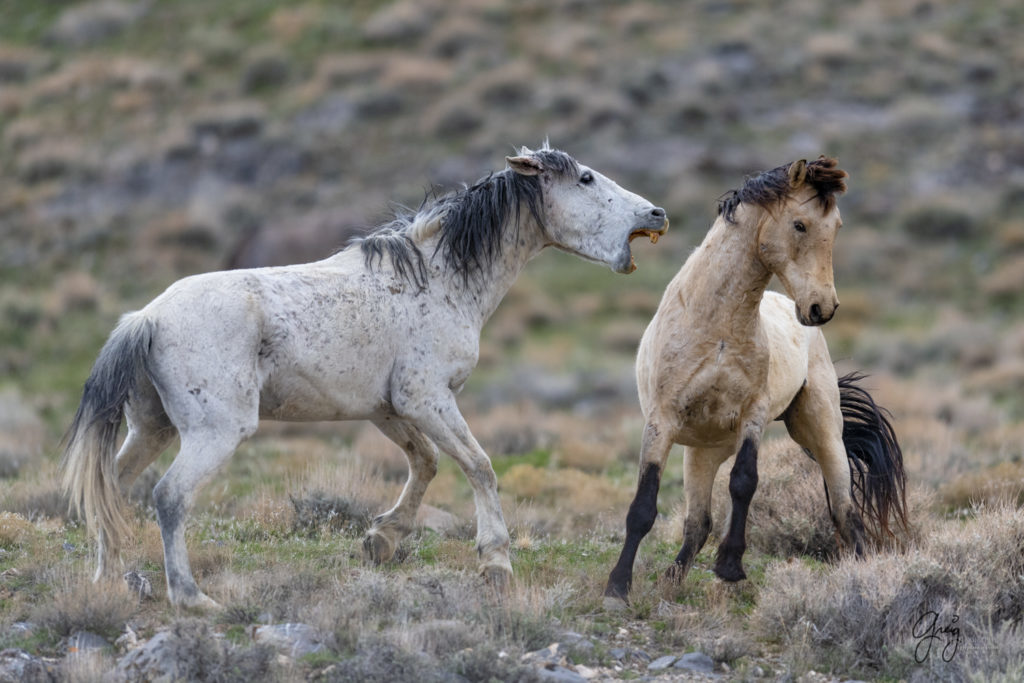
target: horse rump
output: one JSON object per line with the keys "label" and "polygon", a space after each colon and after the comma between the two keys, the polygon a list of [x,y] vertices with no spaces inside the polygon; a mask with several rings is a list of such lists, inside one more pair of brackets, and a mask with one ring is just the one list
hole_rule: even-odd
{"label": "horse rump", "polygon": [[842,437],[848,456],[854,500],[862,516],[868,519],[870,533],[878,540],[895,537],[889,525],[891,521],[903,529],[907,528],[906,498],[905,493],[906,481],[902,452],[890,420],[891,414],[885,408],[878,406],[870,393],[859,384],[866,377],[863,373],[853,372],[838,379],[843,427]]}

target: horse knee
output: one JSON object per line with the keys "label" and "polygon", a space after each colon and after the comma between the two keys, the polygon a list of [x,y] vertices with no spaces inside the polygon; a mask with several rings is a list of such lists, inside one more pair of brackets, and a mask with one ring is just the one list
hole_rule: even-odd
{"label": "horse knee", "polygon": [[749,502],[756,490],[758,482],[758,476],[756,459],[757,453],[757,447],[752,440],[748,439],[743,442],[730,476],[729,489],[731,497],[736,500]]}
{"label": "horse knee", "polygon": [[657,515],[657,496],[661,474],[659,465],[650,463],[641,476],[636,495],[630,506],[626,520],[627,533],[632,534],[646,535],[652,528]]}

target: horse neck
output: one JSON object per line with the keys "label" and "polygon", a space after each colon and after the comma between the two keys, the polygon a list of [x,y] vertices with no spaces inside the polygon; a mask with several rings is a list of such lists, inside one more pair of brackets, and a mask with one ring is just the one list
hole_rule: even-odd
{"label": "horse neck", "polygon": [[501,248],[490,267],[481,272],[471,274],[467,282],[460,273],[452,271],[448,276],[451,287],[461,301],[461,308],[477,320],[481,328],[492,315],[529,261],[541,251],[545,245],[541,229],[525,207],[520,211],[521,218],[518,230],[511,224],[505,225]]}
{"label": "horse neck", "polygon": [[681,295],[693,312],[692,321],[697,328],[720,328],[724,335],[752,335],[759,322],[759,306],[772,274],[762,263],[757,253],[758,237],[757,212],[741,210],[737,212],[738,223],[730,223],[719,216],[700,246],[689,258],[682,272]]}

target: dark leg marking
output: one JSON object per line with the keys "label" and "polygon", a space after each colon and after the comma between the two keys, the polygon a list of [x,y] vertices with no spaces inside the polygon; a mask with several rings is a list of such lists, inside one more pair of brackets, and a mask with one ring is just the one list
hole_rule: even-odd
{"label": "dark leg marking", "polygon": [[696,555],[704,545],[710,532],[712,521],[709,513],[705,512],[700,519],[693,519],[687,518],[684,523],[683,544],[673,563],[666,572],[667,577],[678,582],[683,580],[688,572]]}
{"label": "dark leg marking", "polygon": [[757,465],[757,447],[752,439],[747,438],[743,442],[730,475],[729,489],[732,503],[732,511],[728,532],[718,549],[714,572],[724,581],[735,582],[746,578],[742,565],[742,556],[745,550],[745,529],[750,502],[756,489],[758,480]]}
{"label": "dark leg marking", "polygon": [[639,544],[642,539],[652,528],[657,515],[657,496],[660,484],[661,469],[656,463],[648,463],[640,478],[636,494],[630,506],[626,520],[626,539],[618,560],[609,577],[604,595],[626,600],[632,581],[632,570]]}

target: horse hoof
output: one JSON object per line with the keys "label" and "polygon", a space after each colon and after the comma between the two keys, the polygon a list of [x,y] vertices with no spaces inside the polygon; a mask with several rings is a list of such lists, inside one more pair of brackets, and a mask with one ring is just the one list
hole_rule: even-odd
{"label": "horse hoof", "polygon": [[628,609],[628,603],[626,599],[618,596],[606,594],[603,598],[603,606],[605,611],[610,612],[622,612]]}
{"label": "horse hoof", "polygon": [[728,582],[737,582],[747,578],[741,564],[737,563],[717,563],[714,567],[714,573],[722,580]]}
{"label": "horse hoof", "polygon": [[200,591],[188,598],[171,601],[178,607],[194,610],[207,611],[219,610],[223,608],[219,603]]}
{"label": "horse hoof", "polygon": [[396,548],[394,543],[389,538],[377,531],[369,531],[363,541],[363,553],[366,560],[375,564],[379,564],[390,561],[394,555]]}

